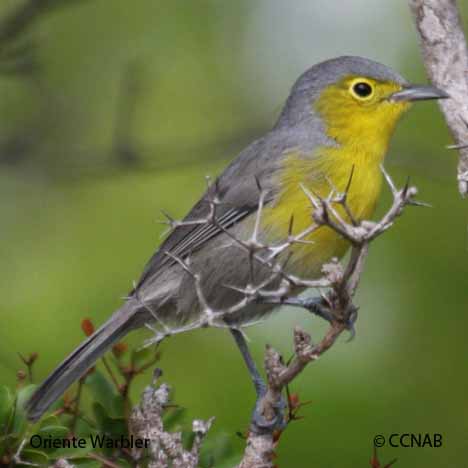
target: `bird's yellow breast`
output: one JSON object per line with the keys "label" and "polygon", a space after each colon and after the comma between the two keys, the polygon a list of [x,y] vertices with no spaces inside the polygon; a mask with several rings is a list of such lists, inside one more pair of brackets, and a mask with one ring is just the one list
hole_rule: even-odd
{"label": "bird's yellow breast", "polygon": [[[314,112],[321,118],[326,134],[337,146],[317,147],[311,155],[300,149],[292,149],[285,154],[278,178],[279,194],[274,202],[265,211],[263,217],[263,227],[270,241],[284,240],[287,236],[291,217],[294,217],[293,232],[297,234],[312,224],[312,207],[300,184],[322,197],[327,197],[331,190],[345,191],[352,171],[353,176],[348,195],[348,206],[355,219],[362,220],[372,216],[380,193],[382,178],[380,166],[387,151],[396,123],[409,107],[409,102],[394,103],[385,98],[401,88],[398,83],[373,81],[375,92],[374,99],[368,102],[360,102],[350,96],[349,85],[356,77],[350,76],[325,88],[312,106]],[[322,265],[333,257],[343,257],[349,244],[328,226],[322,226],[309,236],[310,244],[297,244],[292,247],[293,254],[288,263],[297,275],[319,275]],[[337,209],[343,218],[348,218],[342,207],[337,205]]]}
{"label": "bird's yellow breast", "polygon": [[[285,157],[282,171],[280,171],[279,182],[281,189],[278,197],[272,205],[265,209],[262,217],[264,229],[271,242],[287,238],[291,217],[293,217],[293,233],[298,234],[313,223],[312,215],[313,209],[310,202],[301,186],[307,187],[310,191],[326,198],[333,188],[341,192],[346,190],[352,171],[353,175],[348,194],[348,205],[355,219],[366,219],[372,216],[380,192],[382,179],[379,165],[385,153],[377,154],[366,151],[354,151],[349,148],[338,147],[334,148],[320,148],[312,158],[295,151],[289,152]],[[322,265],[334,257],[343,257],[348,247],[349,243],[328,227],[323,226],[308,236],[307,240],[314,242],[306,244],[297,244],[292,247],[292,257],[288,262],[295,274],[308,275],[319,275]],[[345,220],[347,217],[341,206],[336,207]]]}

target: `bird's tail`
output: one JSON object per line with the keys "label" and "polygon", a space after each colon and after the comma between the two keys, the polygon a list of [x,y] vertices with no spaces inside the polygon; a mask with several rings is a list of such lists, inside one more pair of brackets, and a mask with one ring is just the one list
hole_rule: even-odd
{"label": "bird's tail", "polygon": [[32,421],[38,420],[51,404],[55,402],[65,391],[70,385],[78,379],[106,352],[108,348],[114,344],[125,335],[133,328],[132,324],[135,313],[135,306],[130,300],[114,313],[107,322],[106,322],[71,353],[46,379],[38,388],[26,404],[27,417]]}

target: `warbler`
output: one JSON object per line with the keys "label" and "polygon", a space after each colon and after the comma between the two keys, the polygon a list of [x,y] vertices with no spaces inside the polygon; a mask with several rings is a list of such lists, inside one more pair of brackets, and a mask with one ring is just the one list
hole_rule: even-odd
{"label": "warbler", "polygon": [[[272,273],[265,267],[249,260],[249,253],[239,247],[238,239],[248,239],[256,225],[260,197],[263,193],[261,219],[257,227],[261,242],[274,244],[287,238],[291,229],[297,234],[312,224],[312,210],[304,194],[304,187],[321,196],[327,196],[332,186],[339,190],[345,190],[352,171],[353,177],[347,196],[348,207],[356,221],[372,217],[381,190],[382,178],[380,168],[397,122],[414,101],[449,97],[446,93],[432,86],[415,86],[386,66],[361,57],[341,56],[315,65],[302,74],[295,83],[274,127],[240,153],[209,188],[184,219],[185,223],[177,225],[149,261],[139,281],[122,306],[100,328],[73,351],[38,388],[27,404],[27,413],[30,420],[37,420],[51,404],[108,349],[130,331],[150,323],[176,328],[197,319],[203,310],[200,294],[212,310],[227,309],[242,299],[241,289],[250,283],[254,271],[255,282],[260,283]],[[325,226],[308,235],[306,242],[292,245],[288,256],[287,271],[310,279],[319,276],[323,264],[334,257],[342,257],[349,247],[348,242],[330,228]],[[230,327],[250,371],[259,397],[265,387],[252,360],[240,328],[273,311],[274,305],[250,303],[243,308],[225,316],[226,326]],[[216,198],[216,222],[209,222],[213,209]],[[207,223],[196,223],[205,218]],[[190,272],[185,266],[189,260]]]}

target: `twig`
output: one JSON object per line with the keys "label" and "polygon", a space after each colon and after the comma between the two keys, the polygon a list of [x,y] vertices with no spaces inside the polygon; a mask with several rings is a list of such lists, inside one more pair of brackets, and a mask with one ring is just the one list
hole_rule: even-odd
{"label": "twig", "polygon": [[70,427],[70,431],[73,435],[75,432],[76,426],[78,419],[80,411],[80,407],[82,391],[83,385],[86,378],[87,377],[81,377],[78,381],[78,385],[77,392],[75,400],[75,406],[73,412],[73,417],[72,422]]}
{"label": "twig", "polygon": [[117,391],[119,391],[120,387],[120,385],[115,376],[110,365],[105,357],[103,356],[101,359],[105,368],[111,379]]}
{"label": "twig", "polygon": [[26,434],[25,436],[18,447],[17,451],[16,452],[13,457],[13,460],[16,465],[21,465],[34,466],[34,467],[41,466],[36,463],[26,461],[21,458],[21,454],[24,448],[29,441],[29,438]]}
{"label": "twig", "polygon": [[[155,468],[165,468],[169,466],[184,468],[197,468],[199,460],[199,453],[202,442],[210,428],[214,418],[204,421],[195,419],[192,424],[192,429],[195,435],[192,447],[188,450],[183,447],[181,432],[168,433],[164,430],[163,414],[169,403],[170,389],[166,384],[156,385],[156,381],[161,372],[155,374],[155,380],[152,385],[146,387],[142,395],[140,405],[134,408],[130,420],[131,432],[137,437],[149,441],[149,447],[150,467]],[[138,460],[142,454],[141,450],[135,448],[134,459]]]}

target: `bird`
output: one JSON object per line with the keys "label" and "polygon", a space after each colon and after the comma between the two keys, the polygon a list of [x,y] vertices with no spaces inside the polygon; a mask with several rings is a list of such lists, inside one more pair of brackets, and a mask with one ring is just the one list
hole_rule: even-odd
{"label": "bird", "polygon": [[[287,237],[293,220],[293,232],[300,232],[310,226],[313,207],[305,202],[303,187],[321,196],[327,196],[331,185],[343,191],[353,173],[353,180],[348,192],[347,203],[356,221],[372,217],[381,190],[382,178],[380,167],[386,155],[396,124],[414,101],[449,98],[445,92],[433,86],[412,84],[390,68],[372,60],[356,56],[342,56],[318,63],[304,72],[295,82],[274,126],[242,151],[206,190],[181,223],[175,223],[172,230],[148,262],[140,278],[120,308],[99,328],[73,351],[40,385],[26,404],[27,417],[34,422],[114,344],[131,331],[140,328],[157,320],[169,327],[180,327],[197,319],[202,312],[200,292],[213,309],[228,308],[242,299],[241,289],[249,283],[252,273],[248,253],[240,249],[236,239],[246,239],[256,227],[262,243],[276,243]],[[325,226],[310,234],[303,242],[293,245],[288,255],[287,270],[293,274],[314,278],[320,276],[322,265],[334,258],[342,258],[349,247],[349,242],[331,229]],[[269,315],[276,307],[271,304],[257,304],[252,302],[224,317],[224,323],[231,331],[253,380],[258,400],[266,388],[249,352],[242,328]],[[272,273],[265,266],[254,264],[255,278],[260,282]],[[196,220],[208,219],[213,208],[216,199],[216,222],[201,223]],[[258,425],[268,424],[257,414]],[[262,210],[260,223],[256,225],[260,205]]]}

